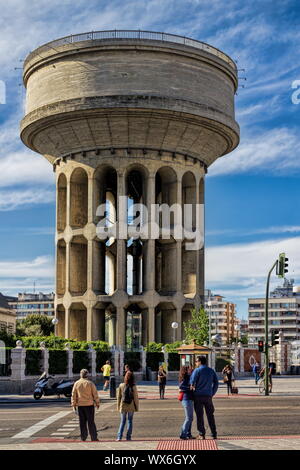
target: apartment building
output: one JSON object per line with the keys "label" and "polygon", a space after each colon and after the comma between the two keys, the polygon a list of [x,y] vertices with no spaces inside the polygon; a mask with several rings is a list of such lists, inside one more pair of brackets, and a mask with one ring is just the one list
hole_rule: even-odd
{"label": "apartment building", "polygon": [[238,334],[238,320],[236,317],[236,304],[226,301],[224,297],[220,295],[214,295],[210,290],[206,290],[205,295],[205,309],[210,316],[211,320],[211,332],[212,336],[219,334],[221,337],[221,344],[224,345],[231,344],[233,338],[237,338]]}
{"label": "apartment building", "polygon": [[25,318],[30,314],[37,314],[46,315],[50,317],[54,317],[54,302],[55,294],[53,293],[47,294],[41,293],[19,293],[17,298],[13,300],[8,300],[9,307],[15,311],[17,320],[21,320]]}
{"label": "apartment building", "polygon": [[[290,341],[300,340],[300,288],[294,285],[294,280],[284,279],[283,286],[277,287],[274,291],[270,293],[269,300],[269,333],[273,330],[280,330],[285,341]],[[256,343],[259,339],[264,339],[265,329],[264,331],[265,298],[252,298],[248,299],[249,331],[249,343]]]}

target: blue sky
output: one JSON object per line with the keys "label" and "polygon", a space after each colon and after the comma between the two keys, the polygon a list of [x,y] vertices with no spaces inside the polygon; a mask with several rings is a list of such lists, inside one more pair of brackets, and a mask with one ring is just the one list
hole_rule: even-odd
{"label": "blue sky", "polygon": [[[221,49],[237,61],[241,79],[236,102],[236,118],[241,128],[241,141],[239,147],[231,154],[220,159],[209,168],[206,184],[206,286],[237,304],[239,317],[247,317],[247,297],[264,295],[266,274],[280,251],[285,251],[290,259],[290,276],[300,285],[300,184],[300,136],[299,129],[300,105],[292,103],[292,83],[300,78],[300,3],[295,0],[241,2],[237,0],[89,0],[51,0],[11,0],[7,2],[0,0],[1,10],[0,27],[0,79],[6,86],[6,103],[0,105],[0,292],[11,294],[26,290],[32,292],[34,280],[38,290],[48,291],[54,288],[54,247],[55,201],[54,178],[51,166],[47,161],[25,148],[19,140],[19,122],[23,114],[24,92],[22,85],[22,61],[31,50],[50,40],[70,34],[92,30],[119,29],[142,29],[168,32],[191,37],[207,42]],[[278,280],[273,277],[272,286],[278,285]]]}

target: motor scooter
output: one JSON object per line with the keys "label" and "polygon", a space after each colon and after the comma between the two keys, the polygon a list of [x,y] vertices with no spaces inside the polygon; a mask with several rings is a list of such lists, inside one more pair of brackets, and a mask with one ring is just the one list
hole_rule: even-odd
{"label": "motor scooter", "polygon": [[40,399],[43,395],[46,396],[50,396],[57,395],[59,399],[61,395],[63,395],[68,398],[70,398],[72,393],[72,389],[75,381],[66,380],[62,380],[48,384],[49,380],[54,379],[54,375],[48,375],[45,371],[38,380],[35,385],[35,389],[33,395],[36,400]]}

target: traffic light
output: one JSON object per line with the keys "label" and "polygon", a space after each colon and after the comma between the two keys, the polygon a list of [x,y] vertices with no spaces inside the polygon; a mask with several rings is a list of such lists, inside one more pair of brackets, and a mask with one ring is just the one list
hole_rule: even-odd
{"label": "traffic light", "polygon": [[281,253],[278,258],[276,274],[278,275],[278,277],[284,278],[286,273],[288,272],[288,258],[285,257],[285,253]]}
{"label": "traffic light", "polygon": [[274,346],[278,344],[279,344],[279,334],[280,334],[279,330],[272,330],[271,333],[271,345]]}
{"label": "traffic light", "polygon": [[264,350],[264,342],[265,341],[262,340],[258,341],[258,348],[259,352],[263,352]]}

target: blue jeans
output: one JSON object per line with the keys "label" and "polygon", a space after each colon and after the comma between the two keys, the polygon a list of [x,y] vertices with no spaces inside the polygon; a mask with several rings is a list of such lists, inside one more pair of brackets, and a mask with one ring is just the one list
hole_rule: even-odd
{"label": "blue jeans", "polygon": [[194,404],[193,400],[182,400],[182,405],[184,409],[185,413],[185,420],[182,426],[181,431],[180,438],[186,438],[191,437],[191,428],[193,420]]}
{"label": "blue jeans", "polygon": [[117,438],[120,439],[122,439],[123,434],[126,423],[126,420],[128,416],[127,428],[127,432],[126,439],[129,440],[131,439],[132,432],[133,426],[133,418],[134,412],[129,412],[125,413],[121,413],[121,420]]}

